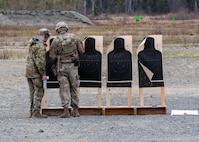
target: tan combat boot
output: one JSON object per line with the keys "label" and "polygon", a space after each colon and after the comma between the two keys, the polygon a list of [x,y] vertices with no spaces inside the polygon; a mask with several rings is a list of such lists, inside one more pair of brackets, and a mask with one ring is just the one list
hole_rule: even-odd
{"label": "tan combat boot", "polygon": [[70,113],[68,108],[64,108],[64,110],[63,114],[60,115],[60,118],[69,118],[70,117]]}
{"label": "tan combat boot", "polygon": [[38,111],[34,111],[32,114],[32,118],[47,118],[47,115],[40,114],[40,112]]}
{"label": "tan combat boot", "polygon": [[72,114],[74,118],[75,117],[80,117],[80,115],[78,111],[78,108],[75,108],[72,113],[74,114]]}

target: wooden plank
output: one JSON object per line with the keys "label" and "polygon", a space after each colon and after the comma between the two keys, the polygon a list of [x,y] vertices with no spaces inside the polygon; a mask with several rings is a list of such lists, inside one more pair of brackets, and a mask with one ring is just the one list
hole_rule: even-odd
{"label": "wooden plank", "polygon": [[97,107],[93,106],[83,106],[85,107],[81,106],[79,109],[80,116],[81,115],[103,115],[104,114],[103,110],[104,111],[102,107],[95,106]]}
{"label": "wooden plank", "polygon": [[140,106],[144,106],[144,101],[143,92],[143,88],[139,88],[140,101]]}
{"label": "wooden plank", "polygon": [[165,100],[165,92],[164,87],[161,87],[161,105],[164,106],[166,105]]}
{"label": "wooden plank", "polygon": [[145,115],[160,114],[166,114],[166,107],[160,106],[146,106],[142,107],[137,107],[136,110],[136,114],[139,115]]}
{"label": "wooden plank", "polygon": [[42,114],[49,116],[58,116],[62,114],[64,109],[62,108],[64,107],[45,107],[47,108],[42,108],[41,111]]}
{"label": "wooden plank", "polygon": [[128,88],[128,107],[131,107],[132,105],[132,88]]}
{"label": "wooden plank", "polygon": [[105,107],[104,110],[104,115],[134,115],[135,113],[134,107],[122,106],[113,106],[109,107]]}
{"label": "wooden plank", "polygon": [[97,106],[100,107],[101,107],[102,103],[101,100],[102,92],[102,88],[98,88],[98,93],[97,102]]}
{"label": "wooden plank", "polygon": [[47,108],[48,106],[48,100],[47,93],[47,89],[44,89],[44,95],[43,99],[44,103],[44,107]]}
{"label": "wooden plank", "polygon": [[[78,108],[80,115],[103,115],[104,111],[103,113],[103,109],[102,107],[94,106],[82,106]],[[50,116],[58,116],[62,114],[64,109],[62,108],[64,107],[49,107],[45,108],[42,108],[42,114],[44,114]]]}

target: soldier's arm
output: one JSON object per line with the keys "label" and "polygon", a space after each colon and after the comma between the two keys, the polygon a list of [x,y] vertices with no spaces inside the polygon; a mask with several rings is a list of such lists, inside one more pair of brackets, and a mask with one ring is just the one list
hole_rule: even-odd
{"label": "soldier's arm", "polygon": [[38,43],[40,44],[36,44],[34,50],[35,48],[34,53],[34,57],[35,65],[38,70],[38,71],[41,76],[45,76],[46,74],[46,61],[45,59],[46,51],[44,46],[43,43]]}
{"label": "soldier's arm", "polygon": [[84,54],[85,48],[84,50],[82,41],[77,38],[76,41],[76,42],[78,53],[82,54],[83,52]]}
{"label": "soldier's arm", "polygon": [[49,57],[52,63],[56,63],[57,59],[57,39],[54,39],[50,47],[49,53]]}

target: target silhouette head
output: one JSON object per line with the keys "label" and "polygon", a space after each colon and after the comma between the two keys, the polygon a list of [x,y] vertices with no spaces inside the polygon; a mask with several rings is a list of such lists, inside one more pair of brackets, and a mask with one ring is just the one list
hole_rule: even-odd
{"label": "target silhouette head", "polygon": [[90,54],[94,52],[95,52],[95,39],[93,38],[87,38],[85,41],[85,53],[89,53],[87,54],[91,53]]}
{"label": "target silhouette head", "polygon": [[124,45],[124,39],[122,38],[118,38],[114,40],[114,52],[121,52],[125,50]]}
{"label": "target silhouette head", "polygon": [[155,50],[154,43],[154,38],[151,37],[147,37],[144,45],[145,45],[144,51],[145,50]]}

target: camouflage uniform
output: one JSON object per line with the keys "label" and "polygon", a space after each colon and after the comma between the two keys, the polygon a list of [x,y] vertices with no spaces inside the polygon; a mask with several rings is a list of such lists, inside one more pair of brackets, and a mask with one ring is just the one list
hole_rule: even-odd
{"label": "camouflage uniform", "polygon": [[79,108],[78,107],[77,87],[79,86],[78,66],[74,66],[74,61],[78,58],[78,54],[84,52],[83,49],[82,43],[76,36],[72,34],[68,34],[66,30],[60,30],[62,31],[58,32],[58,36],[53,40],[50,50],[50,54],[49,56],[51,60],[55,65],[56,63],[56,69],[58,80],[60,84],[60,90],[59,88],[62,106],[65,108],[69,108],[70,106],[75,109]]}
{"label": "camouflage uniform", "polygon": [[44,90],[42,87],[42,76],[45,76],[46,72],[46,67],[45,56],[46,50],[43,41],[38,37],[34,37],[30,42],[28,54],[26,62],[26,70],[25,75],[27,79],[29,87],[30,95],[30,101],[31,105],[30,106],[30,110],[31,114],[35,111],[40,111],[41,107],[41,102],[44,94]]}

